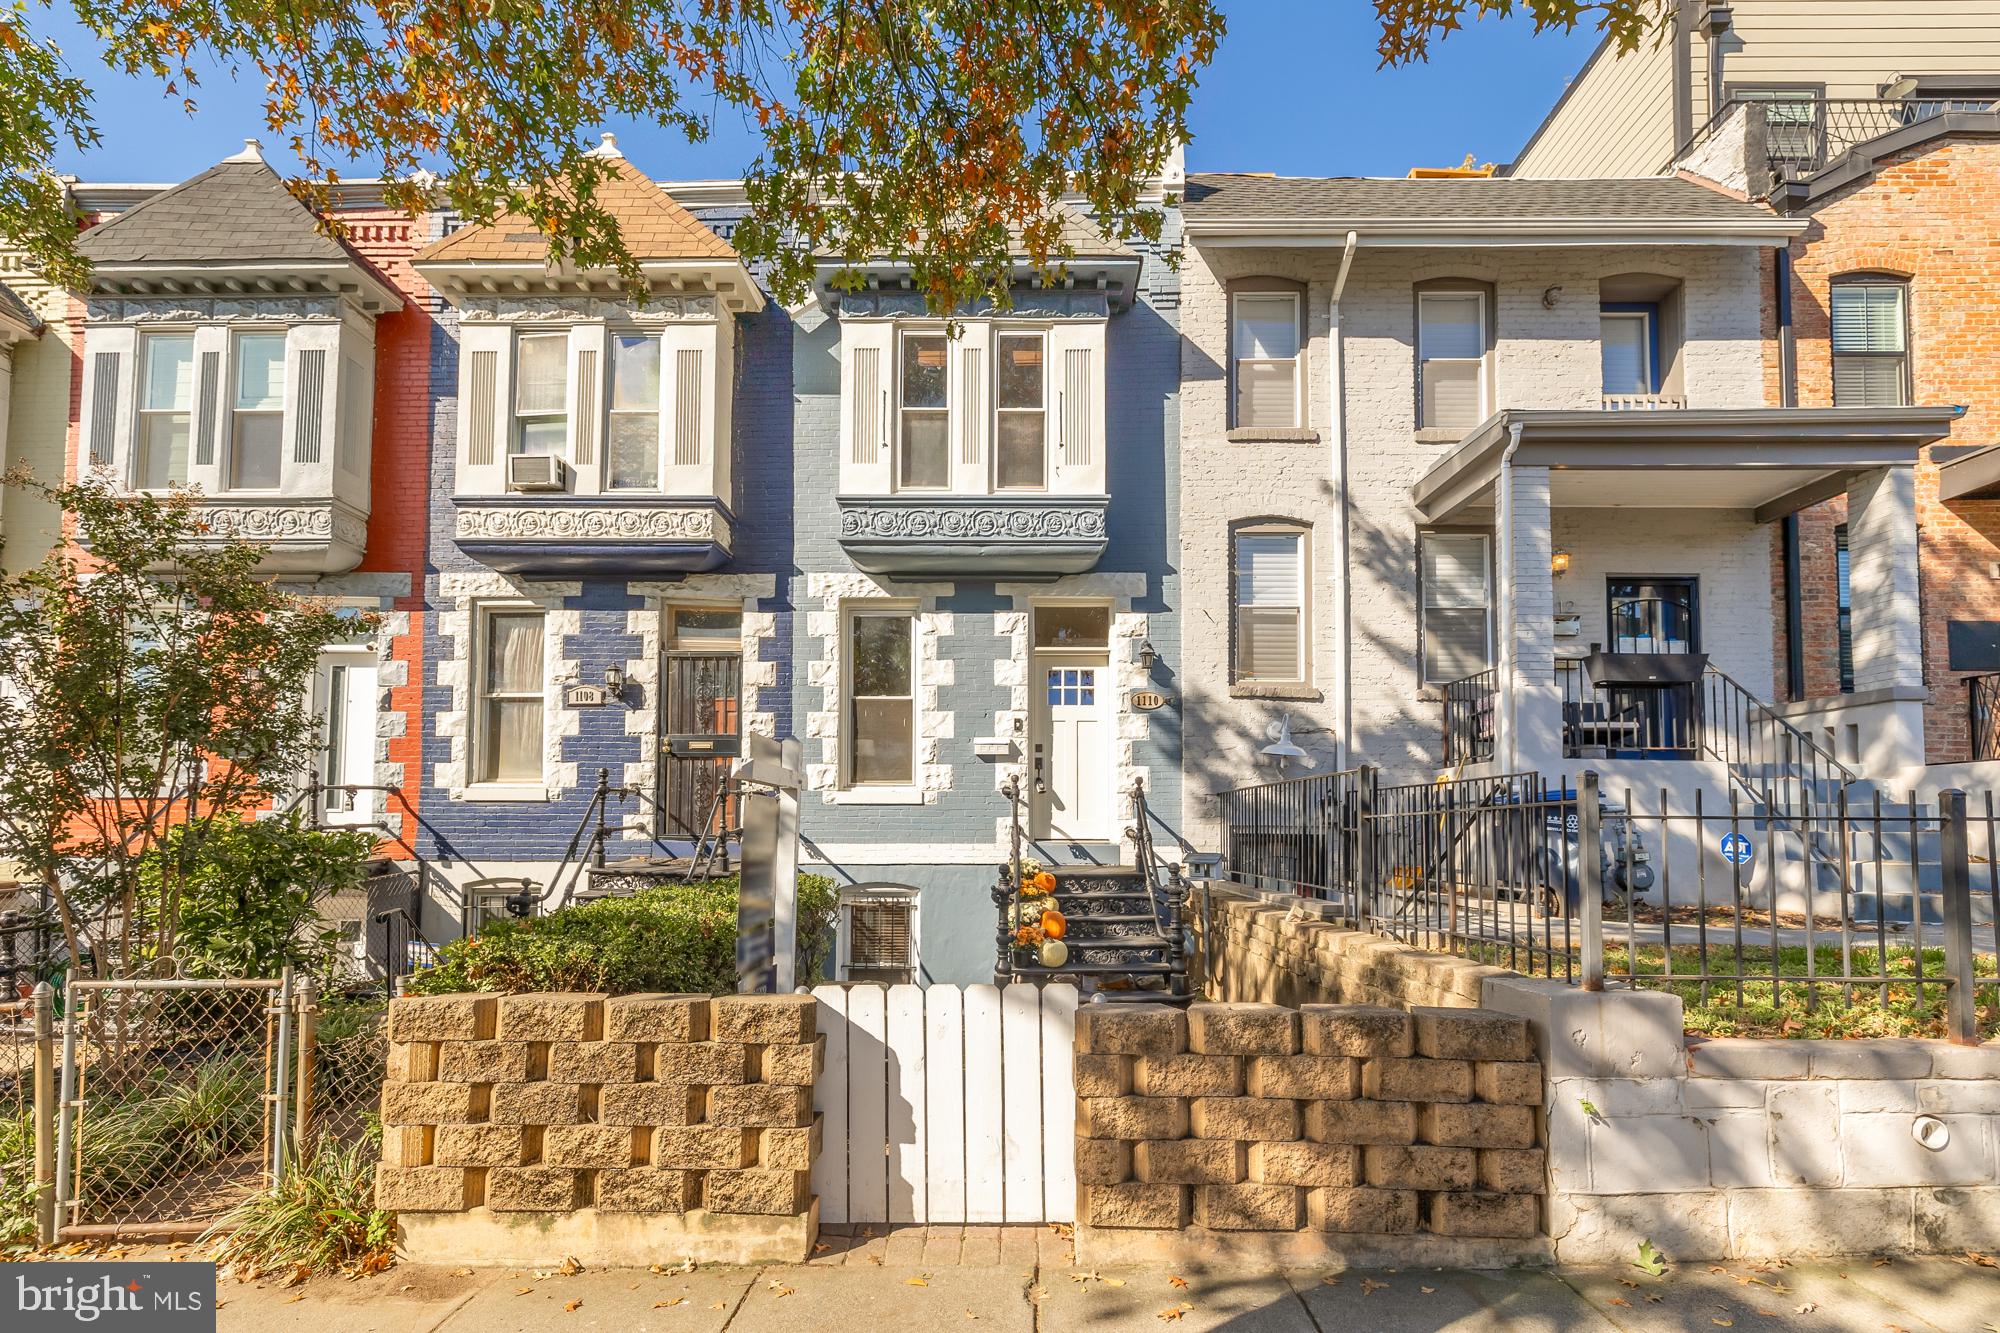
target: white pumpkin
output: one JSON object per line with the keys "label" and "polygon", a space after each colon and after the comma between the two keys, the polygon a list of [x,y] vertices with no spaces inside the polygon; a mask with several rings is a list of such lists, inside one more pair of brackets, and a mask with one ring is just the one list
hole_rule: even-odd
{"label": "white pumpkin", "polygon": [[1063,966],[1067,961],[1069,952],[1067,944],[1062,940],[1048,939],[1039,946],[1038,954],[1041,965],[1052,968]]}

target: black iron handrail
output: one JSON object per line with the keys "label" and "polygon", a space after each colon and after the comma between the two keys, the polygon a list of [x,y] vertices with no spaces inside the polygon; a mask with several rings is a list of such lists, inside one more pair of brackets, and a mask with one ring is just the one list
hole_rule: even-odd
{"label": "black iron handrail", "polygon": [[1488,669],[1444,685],[1444,762],[1448,766],[1487,762],[1494,758],[1494,728],[1498,689],[1497,668]]}
{"label": "black iron handrail", "polygon": [[1672,171],[1695,150],[1710,140],[1737,111],[1759,119],[1765,143],[1766,168],[1774,180],[1795,179],[1818,172],[1857,146],[1894,131],[1953,112],[1981,112],[1995,109],[1993,99],[1924,97],[1829,99],[1803,94],[1795,98],[1758,98],[1733,96],[1661,167],[1661,174]]}
{"label": "black iron handrail", "polygon": [[1968,677],[1965,682],[1968,692],[1970,757],[1974,762],[2000,758],[2000,673],[1985,673]]}

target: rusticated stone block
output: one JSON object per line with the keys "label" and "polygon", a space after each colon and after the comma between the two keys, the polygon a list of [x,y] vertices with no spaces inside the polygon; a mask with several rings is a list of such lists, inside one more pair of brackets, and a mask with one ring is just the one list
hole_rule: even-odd
{"label": "rusticated stone block", "polygon": [[1546,1186],[1545,1153],[1540,1149],[1496,1149],[1483,1151],[1478,1154],[1477,1178],[1480,1189],[1493,1193],[1526,1194],[1544,1193]]}
{"label": "rusticated stone block", "polygon": [[1246,1055],[1287,1055],[1298,1051],[1298,1012],[1273,1004],[1215,1004],[1195,1003],[1188,1006],[1188,1049],[1195,1054]]}
{"label": "rusticated stone block", "polygon": [[1363,1178],[1370,1187],[1430,1191],[1472,1189],[1477,1177],[1476,1153],[1472,1149],[1419,1145],[1407,1146],[1370,1146],[1363,1149]]}
{"label": "rusticated stone block", "polygon": [[711,1211],[721,1213],[767,1215],[790,1215],[804,1212],[809,1202],[809,1179],[804,1171],[746,1169],[742,1170],[710,1170],[703,1178],[704,1205]]}
{"label": "rusticated stone block", "polygon": [[1342,1187],[1358,1184],[1360,1177],[1361,1150],[1354,1145],[1299,1142],[1262,1142],[1248,1145],[1247,1177],[1250,1183],[1307,1187]]}
{"label": "rusticated stone block", "polygon": [[1298,1104],[1292,1101],[1245,1097],[1228,1098],[1195,1098],[1189,1103],[1191,1132],[1198,1138],[1227,1139],[1247,1141],[1287,1141],[1299,1138],[1300,1120]]}
{"label": "rusticated stone block", "polygon": [[396,1043],[471,1041],[491,1038],[494,1034],[497,996],[478,994],[451,994],[432,996],[403,996],[390,1001],[388,1038]]}
{"label": "rusticated stone block", "polygon": [[493,1088],[490,1120],[495,1124],[545,1126],[583,1123],[590,1119],[585,1088],[571,1084],[539,1082],[535,1083],[498,1085]]}
{"label": "rusticated stone block", "polygon": [[1192,1097],[1201,1096],[1236,1096],[1242,1093],[1241,1062],[1236,1056],[1188,1055],[1141,1057],[1135,1063],[1133,1075],[1134,1091],[1145,1096]]}
{"label": "rusticated stone block", "polygon": [[1307,1227],[1315,1231],[1355,1234],[1397,1235],[1416,1232],[1418,1220],[1418,1194],[1413,1191],[1358,1187],[1313,1189],[1306,1193]]}
{"label": "rusticated stone block", "polygon": [[1523,1149],[1535,1146],[1535,1113],[1531,1107],[1469,1103],[1441,1103],[1420,1107],[1418,1115],[1418,1137],[1424,1143],[1447,1146],[1498,1149]]}
{"label": "rusticated stone block", "polygon": [[707,1087],[740,1084],[747,1081],[749,1048],[738,1043],[708,1042],[682,1045],[660,1045],[654,1050],[655,1078],[659,1081],[691,1086]]}
{"label": "rusticated stone block", "polygon": [[584,1084],[629,1083],[638,1080],[640,1073],[639,1045],[631,1042],[590,1041],[554,1043],[548,1049],[548,1078],[551,1082]]}
{"label": "rusticated stone block", "polygon": [[766,1169],[810,1171],[822,1148],[824,1116],[815,1114],[809,1127],[767,1128],[760,1131],[760,1145],[756,1164]]}
{"label": "rusticated stone block", "polygon": [[375,1205],[383,1210],[417,1212],[457,1212],[476,1205],[476,1198],[468,1194],[468,1173],[462,1169],[436,1166],[406,1167],[383,1165],[377,1168],[375,1179]]}
{"label": "rusticated stone block", "polygon": [[394,1167],[413,1167],[428,1166],[434,1163],[435,1140],[436,1128],[429,1126],[386,1127],[383,1132],[382,1165]]}
{"label": "rusticated stone block", "polygon": [[1187,1016],[1179,1009],[1153,1004],[1084,1005],[1075,1016],[1077,1049],[1086,1053],[1140,1056],[1162,1056],[1180,1053],[1187,1048]]}
{"label": "rusticated stone block", "polygon": [[577,1170],[546,1166],[495,1168],[487,1173],[485,1194],[486,1206],[495,1211],[568,1212],[583,1206],[587,1199],[586,1174]]}
{"label": "rusticated stone block", "polygon": [[391,1082],[427,1082],[437,1080],[440,1045],[433,1042],[400,1042],[390,1041],[388,1045],[385,1073],[385,1080]]}
{"label": "rusticated stone block", "polygon": [[817,1002],[811,995],[743,995],[719,997],[711,1001],[712,1040],[765,1045],[798,1045],[812,1042],[817,1032]]}
{"label": "rusticated stone block", "polygon": [[1479,1101],[1500,1105],[1539,1106],[1543,1103],[1543,1068],[1537,1060],[1502,1062],[1479,1062],[1474,1065],[1474,1091]]}
{"label": "rusticated stone block", "polygon": [[1188,1186],[1128,1182],[1115,1185],[1095,1185],[1085,1188],[1083,1216],[1086,1223],[1097,1227],[1172,1230],[1185,1230],[1188,1218]]}
{"label": "rusticated stone block", "polygon": [[1519,1239],[1532,1238],[1538,1231],[1539,1209],[1536,1197],[1526,1194],[1444,1192],[1429,1196],[1424,1204],[1426,1230],[1442,1236]]}
{"label": "rusticated stone block", "polygon": [[1416,1107],[1409,1102],[1355,1101],[1307,1102],[1304,1106],[1304,1137],[1315,1142],[1358,1145],[1414,1143],[1416,1136]]}
{"label": "rusticated stone block", "polygon": [[1300,1224],[1301,1190],[1288,1186],[1249,1184],[1232,1185],[1198,1185],[1193,1188],[1193,1215],[1196,1225],[1215,1230],[1244,1231],[1296,1231]]}
{"label": "rusticated stone block", "polygon": [[589,1124],[551,1126],[545,1132],[543,1146],[543,1162],[549,1166],[581,1168],[606,1168],[625,1167],[633,1164],[635,1131],[629,1127]]}
{"label": "rusticated stone block", "polygon": [[763,1047],[758,1061],[760,1081],[767,1084],[810,1086],[817,1081],[824,1065],[825,1036],[821,1034],[803,1045],[774,1045]]}
{"label": "rusticated stone block", "polygon": [[601,1040],[604,996],[593,993],[551,993],[513,994],[499,997],[498,1035],[501,1039],[549,1042],[580,1042]]}
{"label": "rusticated stone block", "polygon": [[706,1090],[673,1084],[651,1083],[613,1083],[600,1086],[597,1120],[602,1124],[628,1126],[680,1126],[700,1123],[706,1107]]}
{"label": "rusticated stone block", "polygon": [[709,996],[696,994],[643,993],[608,998],[604,1005],[604,1035],[607,1040],[682,1044],[709,1040]]}
{"label": "rusticated stone block", "polygon": [[384,1084],[380,1113],[385,1125],[395,1126],[461,1124],[476,1123],[485,1119],[489,1101],[485,1088],[467,1084],[434,1082]]}
{"label": "rusticated stone block", "polygon": [[1248,1061],[1247,1090],[1252,1097],[1306,1100],[1346,1100],[1355,1097],[1359,1089],[1358,1063],[1350,1057],[1298,1056],[1260,1056]]}
{"label": "rusticated stone block", "polygon": [[698,1196],[695,1184],[698,1178],[686,1172],[650,1167],[628,1167],[597,1171],[596,1176],[596,1205],[601,1211],[632,1213],[680,1213],[686,1211]]}
{"label": "rusticated stone block", "polygon": [[1127,1181],[1132,1175],[1132,1144],[1125,1140],[1078,1138],[1075,1142],[1075,1170],[1077,1182],[1082,1185],[1115,1185]]}
{"label": "rusticated stone block", "polygon": [[1167,1141],[1139,1141],[1132,1146],[1132,1171],[1137,1180],[1146,1183],[1181,1184],[1233,1184],[1244,1180],[1245,1149],[1243,1144],[1224,1140],[1183,1139]]}
{"label": "rusticated stone block", "polygon": [[1082,1137],[1130,1140],[1182,1138],[1189,1132],[1188,1104],[1184,1099],[1130,1096],[1126,1097],[1078,1099],[1075,1130]]}
{"label": "rusticated stone block", "polygon": [[751,1166],[757,1162],[758,1138],[756,1131],[726,1126],[692,1126],[688,1127],[662,1127],[655,1132],[652,1156],[655,1165],[669,1168],[694,1170],[737,1169]]}
{"label": "rusticated stone block", "polygon": [[711,1088],[708,1094],[706,1122],[720,1126],[775,1127],[802,1127],[810,1125],[812,1117],[811,1090],[807,1087],[767,1084],[744,1084]]}
{"label": "rusticated stone block", "polygon": [[489,1083],[526,1082],[530,1076],[530,1044],[523,1041],[446,1042],[439,1048],[438,1077],[446,1082]]}
{"label": "rusticated stone block", "polygon": [[1439,1059],[1505,1062],[1527,1061],[1535,1057],[1532,1037],[1525,1019],[1495,1012],[1469,1009],[1420,1007],[1412,1010],[1418,1055]]}
{"label": "rusticated stone block", "polygon": [[1414,1048],[1413,1027],[1408,1014],[1399,1009],[1354,1005],[1304,1005],[1300,1010],[1302,1050],[1309,1055],[1400,1058],[1409,1056]]}
{"label": "rusticated stone block", "polygon": [[439,1166],[466,1167],[515,1166],[525,1164],[523,1130],[518,1126],[488,1125],[448,1125],[437,1128],[434,1144],[434,1161]]}
{"label": "rusticated stone block", "polygon": [[1133,1061],[1126,1056],[1090,1054],[1079,1051],[1073,1056],[1073,1074],[1076,1096],[1090,1098],[1123,1096],[1133,1092]]}
{"label": "rusticated stone block", "polygon": [[1362,1067],[1362,1095],[1368,1099],[1417,1102],[1466,1102],[1472,1098],[1472,1065],[1462,1060],[1377,1058],[1364,1061]]}

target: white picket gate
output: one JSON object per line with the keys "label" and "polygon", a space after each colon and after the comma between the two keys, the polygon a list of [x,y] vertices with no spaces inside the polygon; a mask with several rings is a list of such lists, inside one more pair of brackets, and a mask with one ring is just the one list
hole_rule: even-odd
{"label": "white picket gate", "polygon": [[953,986],[821,986],[813,989],[827,1043],[824,1073],[815,1088],[815,1108],[824,1115],[823,1142],[812,1177],[823,1223],[1007,1223],[1075,1220],[1073,1047],[1077,992],[1072,985]]}

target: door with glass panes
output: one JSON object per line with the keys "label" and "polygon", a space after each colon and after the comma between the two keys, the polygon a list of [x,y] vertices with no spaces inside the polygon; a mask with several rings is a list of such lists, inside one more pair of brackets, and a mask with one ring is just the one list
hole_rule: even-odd
{"label": "door with glass panes", "polygon": [[1116,687],[1109,656],[1110,609],[1102,605],[1038,605],[1033,612],[1034,655],[1031,682],[1031,836],[1083,843],[1115,840],[1117,799],[1113,766]]}
{"label": "door with glass panes", "polygon": [[734,803],[725,793],[732,762],[740,753],[741,635],[742,611],[733,608],[675,607],[668,610],[661,678],[660,837],[677,842],[722,836],[736,825]]}

